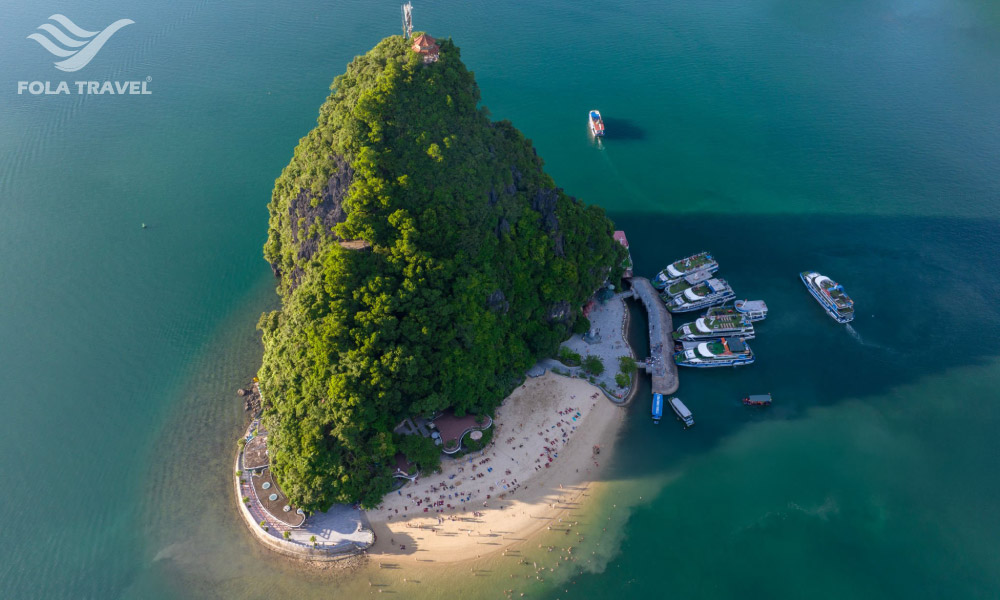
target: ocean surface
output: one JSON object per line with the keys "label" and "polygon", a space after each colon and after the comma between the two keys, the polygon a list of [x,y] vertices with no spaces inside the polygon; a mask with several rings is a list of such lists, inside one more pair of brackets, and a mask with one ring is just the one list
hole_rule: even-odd
{"label": "ocean surface", "polygon": [[[698,425],[684,432],[670,420],[653,427],[644,397],[634,403],[601,494],[581,516],[594,532],[572,565],[556,565],[543,582],[500,559],[469,569],[440,570],[405,588],[394,574],[305,572],[257,547],[239,521],[229,499],[232,453],[245,415],[235,391],[252,377],[262,354],[255,328],[258,314],[275,306],[274,281],[261,256],[271,188],[297,142],[312,127],[331,80],[357,54],[399,30],[399,2],[330,0],[323,2],[6,2],[0,33],[0,596],[7,598],[360,598],[381,590],[413,597],[499,598],[510,587],[536,598],[1000,598],[1000,437],[1000,303],[1000,7],[985,0],[875,0],[868,2],[753,0],[570,2],[416,1],[416,28],[456,40],[494,118],[509,119],[534,142],[552,177],[571,194],[602,206],[628,234],[638,273],[653,276],[668,260],[710,249],[739,296],[766,299],[771,311],[752,344],[758,362],[740,370],[682,371],[679,395],[693,411]],[[94,32],[121,18],[131,19],[82,71],[63,73],[46,50],[26,37],[56,12]],[[17,81],[145,80],[147,96],[18,95]],[[845,328],[825,315],[797,279],[808,268],[840,280],[857,304],[857,319]],[[593,107],[605,114],[608,136],[598,145],[589,138],[584,115]],[[742,395],[771,391],[776,403],[764,411],[744,408]]]}

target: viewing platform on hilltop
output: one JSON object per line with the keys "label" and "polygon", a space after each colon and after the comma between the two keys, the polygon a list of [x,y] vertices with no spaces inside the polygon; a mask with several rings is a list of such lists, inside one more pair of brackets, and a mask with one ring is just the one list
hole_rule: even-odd
{"label": "viewing platform on hilltop", "polygon": [[640,300],[644,306],[648,315],[650,346],[651,355],[639,365],[652,376],[652,393],[667,395],[674,393],[678,388],[677,366],[672,359],[673,340],[672,336],[673,328],[671,315],[648,279],[641,277],[631,278],[633,296]]}
{"label": "viewing platform on hilltop", "polygon": [[348,241],[340,241],[339,244],[341,247],[350,250],[365,250],[371,248],[371,244],[365,240],[350,240]]}

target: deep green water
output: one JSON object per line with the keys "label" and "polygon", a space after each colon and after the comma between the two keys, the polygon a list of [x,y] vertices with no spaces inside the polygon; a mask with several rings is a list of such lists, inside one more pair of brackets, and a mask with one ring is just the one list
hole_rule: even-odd
{"label": "deep green water", "polygon": [[[757,364],[737,371],[682,372],[680,394],[699,424],[690,431],[649,423],[645,402],[635,403],[609,476],[621,489],[638,490],[592,568],[553,588],[532,587],[533,597],[826,598],[994,598],[1000,596],[998,445],[1000,195],[1000,9],[985,0],[903,0],[854,3],[770,0],[473,3],[417,2],[416,26],[457,40],[495,118],[508,118],[534,141],[552,176],[570,193],[602,205],[628,234],[639,273],[653,275],[669,258],[712,249],[738,294],[767,300],[772,316],[758,327]],[[0,594],[12,598],[196,598],[337,597],[346,595],[330,576],[303,574],[254,546],[228,504],[232,444],[243,418],[234,390],[252,375],[261,355],[253,324],[275,301],[270,271],[261,258],[270,189],[298,139],[311,128],[330,81],[352,57],[398,29],[397,2],[206,3],[62,2],[50,5],[15,1],[0,24]],[[82,72],[64,74],[27,34],[57,11],[92,31],[123,17],[132,19]],[[147,79],[154,95],[143,97],[17,96],[18,80]],[[858,317],[848,329],[826,317],[796,279],[803,269],[817,269],[841,281],[857,302]],[[596,106],[607,117],[608,138],[597,148],[587,137],[584,112]],[[768,390],[777,400],[769,411],[747,411],[737,398]],[[461,582],[494,599],[507,583],[485,577]]]}

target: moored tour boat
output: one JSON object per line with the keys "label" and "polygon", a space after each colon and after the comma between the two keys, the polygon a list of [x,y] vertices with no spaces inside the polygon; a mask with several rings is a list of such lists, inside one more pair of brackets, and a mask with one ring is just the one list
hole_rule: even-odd
{"label": "moored tour boat", "polygon": [[712,278],[713,276],[712,272],[707,270],[701,270],[690,273],[679,279],[672,282],[664,287],[660,296],[665,302],[669,302],[673,298],[681,294],[688,289]]}
{"label": "moored tour boat", "polygon": [[652,282],[656,289],[663,289],[671,283],[683,278],[687,275],[699,271],[715,272],[720,267],[710,253],[706,252],[702,252],[697,254],[675,261],[659,272]]}
{"label": "moored tour boat", "polygon": [[772,401],[771,394],[763,394],[749,395],[742,400],[743,404],[749,406],[769,406]]}
{"label": "moored tour boat", "polygon": [[704,282],[690,288],[667,302],[667,309],[673,313],[694,311],[726,302],[734,298],[735,293],[724,279],[712,278]]}
{"label": "moored tour boat", "polygon": [[705,316],[714,318],[723,317],[737,317],[742,315],[733,308],[728,306],[722,305],[724,306],[714,306],[707,309]]}
{"label": "moored tour boat", "polygon": [[595,109],[590,111],[589,116],[589,123],[592,134],[598,137],[604,137],[604,125],[603,120],[599,111]]}
{"label": "moored tour boat", "polygon": [[693,341],[715,339],[723,337],[738,336],[749,340],[755,337],[754,326],[744,315],[735,315],[713,316],[707,315],[694,321],[681,325],[672,335],[675,341]]}
{"label": "moored tour boat", "polygon": [[744,315],[752,322],[763,320],[767,317],[768,309],[766,303],[761,300],[737,300],[734,304],[735,310]]}
{"label": "moored tour boat", "polygon": [[693,416],[689,409],[683,403],[679,398],[674,397],[669,400],[671,407],[677,416],[678,420],[681,420],[686,428],[693,426],[694,422]]}
{"label": "moored tour boat", "polygon": [[852,300],[845,292],[843,286],[825,276],[813,271],[800,272],[800,278],[811,294],[830,316],[840,323],[847,323],[854,319],[854,304]]}
{"label": "moored tour boat", "polygon": [[734,337],[719,340],[696,342],[684,342],[682,350],[674,354],[674,360],[677,365],[700,368],[739,366],[754,363],[755,357],[743,339]]}
{"label": "moored tour boat", "polygon": [[651,411],[653,423],[658,425],[663,413],[663,398],[662,394],[657,393],[653,395]]}

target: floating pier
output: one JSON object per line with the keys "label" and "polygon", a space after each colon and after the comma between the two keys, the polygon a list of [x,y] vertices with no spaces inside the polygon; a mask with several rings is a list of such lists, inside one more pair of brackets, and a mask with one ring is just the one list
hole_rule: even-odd
{"label": "floating pier", "polygon": [[651,355],[638,365],[651,375],[652,383],[652,393],[667,395],[677,392],[678,384],[677,367],[673,360],[673,328],[671,315],[648,279],[634,276],[631,280],[633,296],[640,300],[645,307],[648,317]]}

